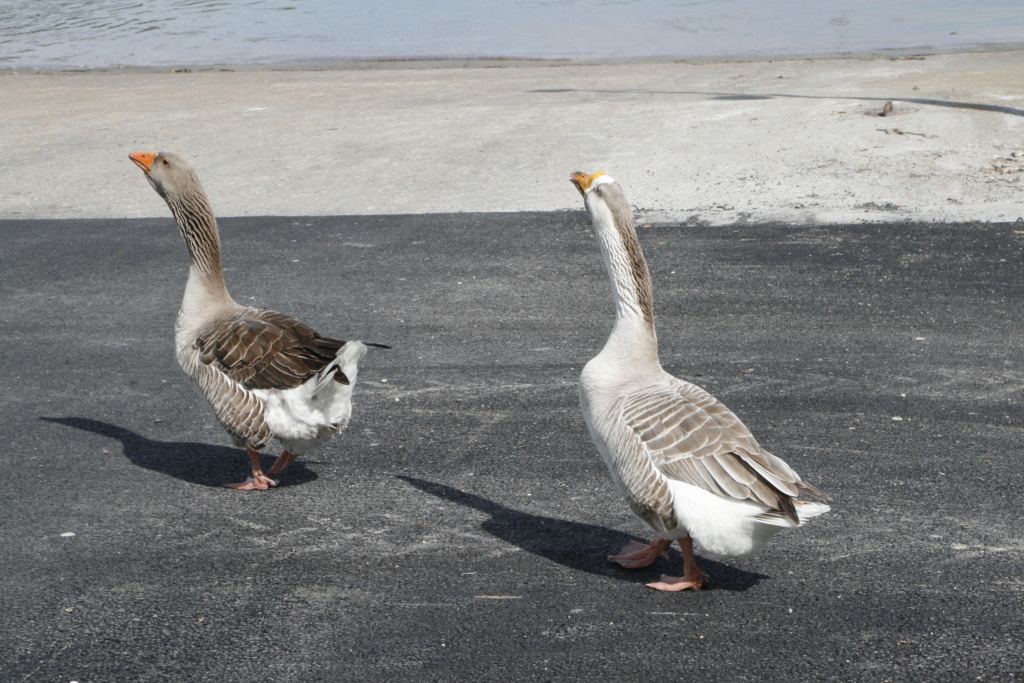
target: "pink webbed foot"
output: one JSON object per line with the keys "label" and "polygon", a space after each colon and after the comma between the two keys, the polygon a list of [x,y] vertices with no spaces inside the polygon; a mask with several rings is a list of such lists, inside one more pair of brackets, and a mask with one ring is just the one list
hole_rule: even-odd
{"label": "pink webbed foot", "polygon": [[637,542],[631,542],[616,555],[609,555],[607,559],[629,569],[643,568],[649,566],[659,559],[667,558],[667,549],[672,541],[661,539],[655,539],[648,545]]}
{"label": "pink webbed foot", "polygon": [[709,583],[707,575],[702,572],[698,571],[696,575],[690,576],[677,577],[662,575],[660,581],[647,584],[646,586],[655,590],[673,592],[691,589],[698,590]]}
{"label": "pink webbed foot", "polygon": [[252,474],[246,481],[239,484],[226,484],[225,487],[237,490],[265,490],[277,486],[277,482],[263,473],[259,453],[252,449],[246,449],[252,463]]}
{"label": "pink webbed foot", "polygon": [[266,490],[277,486],[277,481],[261,473],[260,474],[251,476],[244,482],[236,484],[226,484],[223,486],[236,490]]}
{"label": "pink webbed foot", "polygon": [[709,583],[709,577],[699,570],[692,547],[692,538],[688,537],[678,541],[683,554],[684,564],[684,573],[682,577],[676,577],[663,575],[660,581],[647,584],[649,588],[661,591],[677,592],[690,589],[698,590]]}

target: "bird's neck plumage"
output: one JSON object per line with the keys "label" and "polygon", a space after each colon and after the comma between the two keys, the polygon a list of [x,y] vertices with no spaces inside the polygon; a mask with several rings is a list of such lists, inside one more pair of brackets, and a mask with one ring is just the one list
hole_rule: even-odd
{"label": "bird's neck plumage", "polygon": [[649,270],[641,249],[633,221],[628,208],[615,214],[603,200],[590,200],[587,205],[600,246],[612,287],[616,306],[616,322],[605,348],[608,352],[618,347],[628,348],[634,354],[641,350],[657,358],[657,345],[654,322],[653,295]]}
{"label": "bird's neck plumage", "polygon": [[236,306],[227,290],[223,275],[218,227],[209,200],[198,183],[185,194],[165,197],[191,256],[191,263],[181,310],[179,314],[179,327],[195,328],[208,319]]}

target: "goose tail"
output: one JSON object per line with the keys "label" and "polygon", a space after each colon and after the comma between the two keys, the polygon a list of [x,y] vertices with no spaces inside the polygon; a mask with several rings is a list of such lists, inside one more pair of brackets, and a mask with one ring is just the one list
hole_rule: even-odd
{"label": "goose tail", "polygon": [[339,349],[335,358],[317,374],[313,392],[314,397],[333,380],[346,385],[352,385],[356,383],[358,372],[358,363],[367,354],[367,346],[358,340],[349,340]]}
{"label": "goose tail", "polygon": [[801,526],[810,519],[830,511],[831,507],[827,504],[802,500],[792,500],[799,520],[799,524],[794,524],[792,520],[783,512],[775,510],[768,511],[754,516],[755,520],[769,525],[786,527]]}

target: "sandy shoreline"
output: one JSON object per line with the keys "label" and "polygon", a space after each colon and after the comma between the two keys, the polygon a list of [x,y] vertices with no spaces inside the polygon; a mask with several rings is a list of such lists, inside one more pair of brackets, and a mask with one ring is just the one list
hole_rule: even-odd
{"label": "sandy shoreline", "polygon": [[[577,169],[607,171],[620,180],[645,219],[727,224],[738,222],[1013,221],[1024,214],[1024,51],[1004,51],[861,59],[807,59],[702,63],[645,61],[583,64],[532,62],[438,68],[266,69],[0,74],[0,159],[0,218],[87,218],[164,216],[167,210],[126,158],[130,151],[168,149],[192,157],[220,215],[321,215],[553,210],[579,208],[567,174]],[[887,101],[893,102],[893,116],[878,116]]]}
{"label": "sandy shoreline", "polygon": [[937,47],[926,45],[910,47],[822,52],[799,52],[776,54],[752,53],[746,54],[695,56],[676,55],[620,57],[530,57],[526,56],[470,57],[449,56],[423,57],[397,55],[390,57],[350,57],[256,61],[246,63],[206,61],[196,62],[175,60],[162,64],[139,65],[135,64],[113,64],[105,66],[67,65],[8,66],[0,63],[0,76],[41,74],[64,75],[164,73],[171,72],[382,70],[411,69],[504,68],[536,66],[598,66],[675,63],[696,65],[764,62],[896,59],[1001,52],[1024,52],[1024,42],[984,43]]}

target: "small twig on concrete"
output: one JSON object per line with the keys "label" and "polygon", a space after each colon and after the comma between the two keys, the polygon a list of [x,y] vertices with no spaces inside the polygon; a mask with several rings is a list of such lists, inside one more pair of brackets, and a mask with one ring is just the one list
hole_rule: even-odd
{"label": "small twig on concrete", "polygon": [[937,138],[937,135],[930,135],[919,133],[904,131],[898,128],[888,129],[881,128],[877,128],[876,130],[889,134],[905,135],[918,136],[928,138]]}

